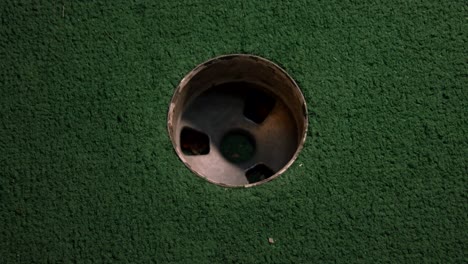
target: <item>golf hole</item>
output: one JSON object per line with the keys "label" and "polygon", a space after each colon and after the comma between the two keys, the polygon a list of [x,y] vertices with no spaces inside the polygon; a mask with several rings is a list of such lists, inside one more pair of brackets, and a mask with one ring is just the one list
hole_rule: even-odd
{"label": "golf hole", "polygon": [[272,62],[254,55],[237,54],[217,57],[199,65],[183,78],[177,88],[171,101],[168,113],[168,131],[176,153],[185,165],[197,175],[212,183],[228,187],[246,187],[255,186],[269,181],[281,175],[295,160],[305,141],[308,123],[305,100],[299,88],[292,78],[282,69]]}

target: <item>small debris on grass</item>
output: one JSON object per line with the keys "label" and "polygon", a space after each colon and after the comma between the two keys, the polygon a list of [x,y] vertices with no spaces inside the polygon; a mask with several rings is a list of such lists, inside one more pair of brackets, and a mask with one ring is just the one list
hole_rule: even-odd
{"label": "small debris on grass", "polygon": [[303,165],[303,163],[301,163],[300,162],[299,167],[302,167]]}
{"label": "small debris on grass", "polygon": [[270,244],[274,244],[275,242],[273,238],[268,238],[269,245]]}

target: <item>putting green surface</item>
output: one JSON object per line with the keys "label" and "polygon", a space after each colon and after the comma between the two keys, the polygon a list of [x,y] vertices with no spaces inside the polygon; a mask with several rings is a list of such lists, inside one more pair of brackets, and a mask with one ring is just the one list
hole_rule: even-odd
{"label": "putting green surface", "polygon": [[[467,5],[465,1],[406,0],[384,1],[278,1],[136,0],[127,1],[1,1],[0,9],[0,263],[111,263],[124,262],[147,263],[340,263],[415,262],[461,263],[468,261],[468,211],[467,190],[468,160],[468,61]],[[213,57],[228,53],[248,53],[261,56],[280,64],[299,84],[307,101],[310,121],[306,144],[298,159],[285,174],[269,183],[249,189],[226,189],[209,183],[191,173],[176,156],[166,131],[166,116],[172,93],[182,77],[196,65]]]}

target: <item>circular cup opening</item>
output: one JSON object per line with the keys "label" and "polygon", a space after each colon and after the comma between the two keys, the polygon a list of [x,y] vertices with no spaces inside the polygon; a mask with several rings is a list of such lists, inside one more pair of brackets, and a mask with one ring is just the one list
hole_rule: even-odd
{"label": "circular cup opening", "polygon": [[303,95],[294,80],[282,69],[272,62],[257,56],[240,54],[217,57],[199,65],[185,76],[176,89],[169,108],[168,117],[168,131],[176,153],[188,168],[201,177],[215,184],[231,187],[249,187],[263,183],[275,178],[284,172],[297,157],[304,143],[308,124],[306,104]]}

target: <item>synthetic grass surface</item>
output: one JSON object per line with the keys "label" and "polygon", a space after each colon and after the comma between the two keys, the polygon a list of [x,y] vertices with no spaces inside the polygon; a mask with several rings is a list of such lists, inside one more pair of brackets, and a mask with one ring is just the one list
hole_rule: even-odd
{"label": "synthetic grass surface", "polygon": [[[0,224],[0,263],[70,263],[130,262],[185,263],[284,263],[369,262],[407,263],[420,262],[462,263],[467,261],[468,241],[467,175],[468,169],[467,106],[467,3],[463,1],[408,0],[392,1],[269,1],[261,0],[239,1],[7,1],[0,2]],[[250,189],[223,189],[194,176],[179,160],[173,150],[166,131],[166,113],[173,91],[180,79],[196,65],[213,57],[229,53],[249,53],[259,55],[278,63],[298,82],[307,100],[310,119],[309,132],[305,147],[298,159],[286,173],[270,183]]]}

